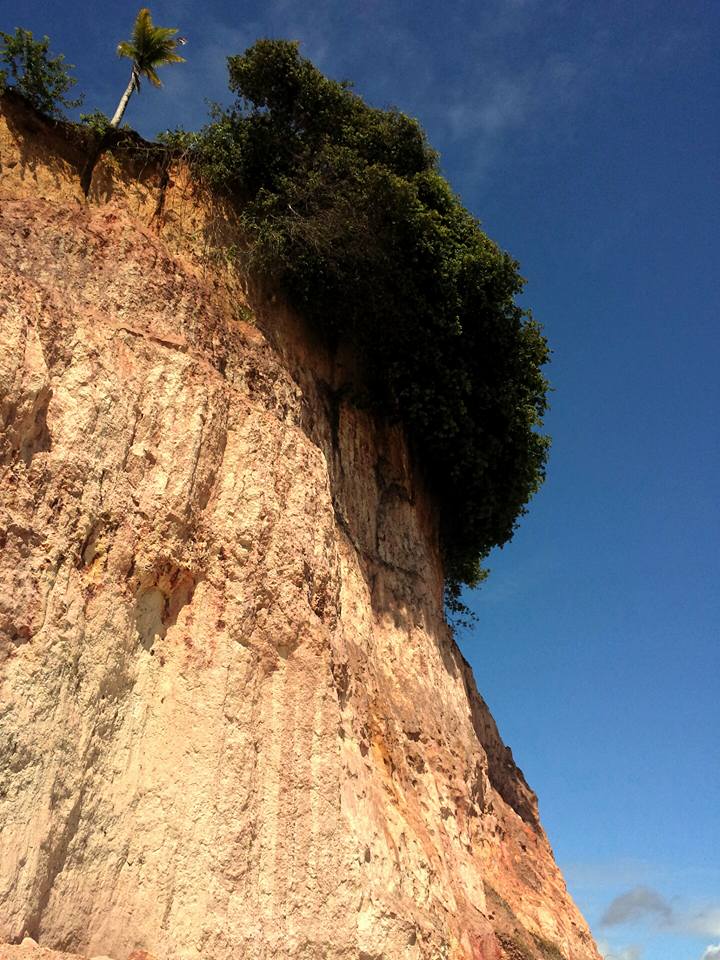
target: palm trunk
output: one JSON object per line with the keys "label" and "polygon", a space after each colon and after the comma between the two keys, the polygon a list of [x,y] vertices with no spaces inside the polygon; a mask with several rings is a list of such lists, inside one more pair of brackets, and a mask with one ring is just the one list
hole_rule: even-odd
{"label": "palm trunk", "polygon": [[130,81],[120,101],[110,124],[111,128],[117,128],[123,116],[130,98],[133,92],[138,87],[138,75],[136,67],[133,65]]}

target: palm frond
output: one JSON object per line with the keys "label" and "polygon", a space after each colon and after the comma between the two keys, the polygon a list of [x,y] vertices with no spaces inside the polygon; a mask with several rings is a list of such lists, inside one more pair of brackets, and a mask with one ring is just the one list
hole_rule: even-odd
{"label": "palm frond", "polygon": [[[169,63],[184,62],[184,58],[180,57],[175,51],[179,41],[175,39],[177,28],[158,27],[153,24],[149,8],[142,8],[138,13],[134,23],[131,41],[123,41],[118,47],[118,54],[132,59],[140,72],[150,77],[149,69],[154,73],[156,67]],[[150,81],[159,86],[161,82],[156,78]]]}
{"label": "palm frond", "polygon": [[121,41],[117,47],[117,56],[124,57],[133,60],[135,59],[135,49],[131,43],[127,41]]}
{"label": "palm frond", "polygon": [[146,66],[142,71],[143,75],[156,87],[161,87],[162,84],[155,70],[152,66]]}
{"label": "palm frond", "polygon": [[[149,8],[141,8],[134,21],[131,39],[119,42],[116,53],[133,61],[132,89],[140,91],[140,78],[145,76],[152,85],[158,87],[162,85],[156,71],[158,67],[171,63],[184,62],[184,58],[176,53],[177,46],[186,43],[185,38],[176,38],[177,28],[158,27],[153,24]],[[118,108],[117,123],[121,118],[129,95],[128,93]]]}
{"label": "palm frond", "polygon": [[134,22],[132,40],[134,46],[138,49],[142,49],[147,43],[153,32],[153,24],[149,8],[142,8],[138,13]]}

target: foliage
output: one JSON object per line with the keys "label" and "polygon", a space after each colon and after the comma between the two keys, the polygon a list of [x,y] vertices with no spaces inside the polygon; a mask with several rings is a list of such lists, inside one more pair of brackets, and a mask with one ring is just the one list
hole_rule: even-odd
{"label": "foliage", "polygon": [[187,131],[182,128],[177,128],[173,130],[166,130],[159,133],[156,138],[157,142],[165,146],[172,154],[193,158],[194,165],[197,169],[197,160],[198,152],[202,138],[200,134],[191,131]]}
{"label": "foliage", "polygon": [[95,110],[89,113],[80,115],[80,119],[83,124],[99,138],[105,136],[110,128],[110,119],[101,110]]}
{"label": "foliage", "polygon": [[549,439],[536,433],[546,407],[547,383],[541,371],[549,352],[538,325],[514,302],[523,285],[516,261],[488,238],[439,173],[437,159],[417,122],[396,110],[371,109],[345,84],[325,78],[290,42],[263,40],[229,61],[230,86],[237,98],[231,109],[214,108],[212,122],[199,134],[166,134],[166,142],[190,155],[200,177],[236,200],[251,243],[252,265],[282,289],[292,304],[334,343],[349,342],[363,362],[366,399],[379,411],[404,423],[414,452],[439,503],[450,607],[461,613],[460,584],[476,584],[483,576],[481,561],[493,546],[507,543],[528,500],[543,479]]}
{"label": "foliage", "polygon": [[110,127],[117,127],[123,116],[132,93],[140,90],[140,81],[143,76],[158,88],[162,85],[156,71],[158,67],[171,63],[184,62],[184,58],[175,53],[177,46],[185,43],[185,39],[176,37],[177,29],[160,27],[154,25],[148,8],[142,8],[136,16],[131,40],[119,42],[117,49],[117,55],[132,60],[132,67],[130,81],[110,122]]}
{"label": "foliage", "polygon": [[76,83],[76,79],[68,75],[73,65],[65,63],[63,54],[51,58],[49,53],[50,41],[48,37],[35,41],[31,31],[18,27],[13,35],[0,31],[0,92],[9,87],[15,90],[29,101],[36,109],[49,116],[58,118],[64,114],[62,108],[71,109],[81,105],[83,97],[69,99],[66,95]]}
{"label": "foliage", "polygon": [[132,37],[130,41],[121,41],[117,46],[117,55],[130,59],[138,75],[136,87],[139,91],[139,77],[146,77],[156,88],[162,85],[156,71],[157,67],[170,63],[184,62],[184,58],[178,55],[175,51],[179,41],[175,36],[178,32],[176,28],[157,27],[153,24],[149,8],[142,8],[137,14],[133,27]]}

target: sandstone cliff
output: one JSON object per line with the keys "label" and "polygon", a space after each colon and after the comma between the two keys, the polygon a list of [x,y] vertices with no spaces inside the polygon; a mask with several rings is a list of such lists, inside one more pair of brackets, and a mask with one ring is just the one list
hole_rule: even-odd
{"label": "sandstone cliff", "polygon": [[297,321],[277,304],[254,305],[223,263],[223,214],[193,193],[181,168],[162,173],[137,151],[101,160],[86,201],[78,182],[86,154],[62,126],[51,126],[7,97],[0,101],[0,548],[0,942],[0,956],[19,960],[51,956],[46,949],[124,959],[136,949],[160,958],[430,960],[596,960],[596,948],[566,889],[537,816],[536,800],[513,761],[443,620],[442,575],[432,504],[411,469],[402,434],[353,407],[344,396],[345,371]]}

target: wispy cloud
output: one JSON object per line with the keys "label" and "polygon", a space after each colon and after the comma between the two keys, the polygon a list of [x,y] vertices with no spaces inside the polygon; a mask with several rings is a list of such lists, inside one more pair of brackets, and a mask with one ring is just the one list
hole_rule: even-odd
{"label": "wispy cloud", "polygon": [[633,945],[622,948],[611,948],[605,942],[600,942],[598,946],[601,956],[606,960],[640,960],[643,954],[643,948],[637,945]]}
{"label": "wispy cloud", "polygon": [[720,935],[720,903],[710,903],[680,906],[672,903],[656,890],[645,886],[637,886],[618,896],[610,902],[599,922],[602,928],[611,928],[627,924],[642,923],[671,932],[715,937]]}
{"label": "wispy cloud", "polygon": [[[687,925],[687,929],[691,932],[701,935],[716,937],[720,936],[720,905],[713,904],[702,907],[694,911],[690,911],[684,919]],[[715,949],[720,951],[720,947],[715,947]],[[718,953],[718,960],[720,960],[720,953]]]}
{"label": "wispy cloud", "polygon": [[[467,19],[460,6],[438,23],[418,14],[399,16],[396,8],[379,0],[354,0],[341,6],[330,0],[302,4],[294,0],[269,0],[261,7],[234,14],[216,0],[175,0],[158,0],[157,19],[177,24],[189,39],[183,70],[166,71],[166,94],[133,104],[133,120],[149,130],[171,125],[199,126],[207,117],[203,98],[227,100],[225,57],[241,51],[258,36],[284,36],[302,41],[302,51],[333,77],[358,79],[358,91],[378,106],[393,104],[421,119],[441,153],[452,144],[461,146],[468,176],[477,178],[501,160],[509,144],[528,152],[545,143],[572,137],[577,107],[595,96],[601,80],[622,75],[631,65],[659,55],[641,32],[629,30],[618,36],[599,17],[597,30],[593,11],[575,14],[567,0],[488,0]],[[552,28],[572,16],[578,21],[571,44],[563,31]],[[446,54],[452,37],[453,63]]]}
{"label": "wispy cloud", "polygon": [[669,924],[673,918],[673,911],[671,905],[657,892],[647,887],[637,887],[615,898],[608,906],[600,921],[601,927],[610,927],[630,922],[648,919],[658,919],[664,924]]}
{"label": "wispy cloud", "polygon": [[452,133],[455,137],[473,136],[479,133],[487,137],[494,137],[506,129],[522,123],[526,117],[533,102],[533,86],[528,77],[516,76],[495,77],[475,99],[452,103],[446,113],[446,119]]}

